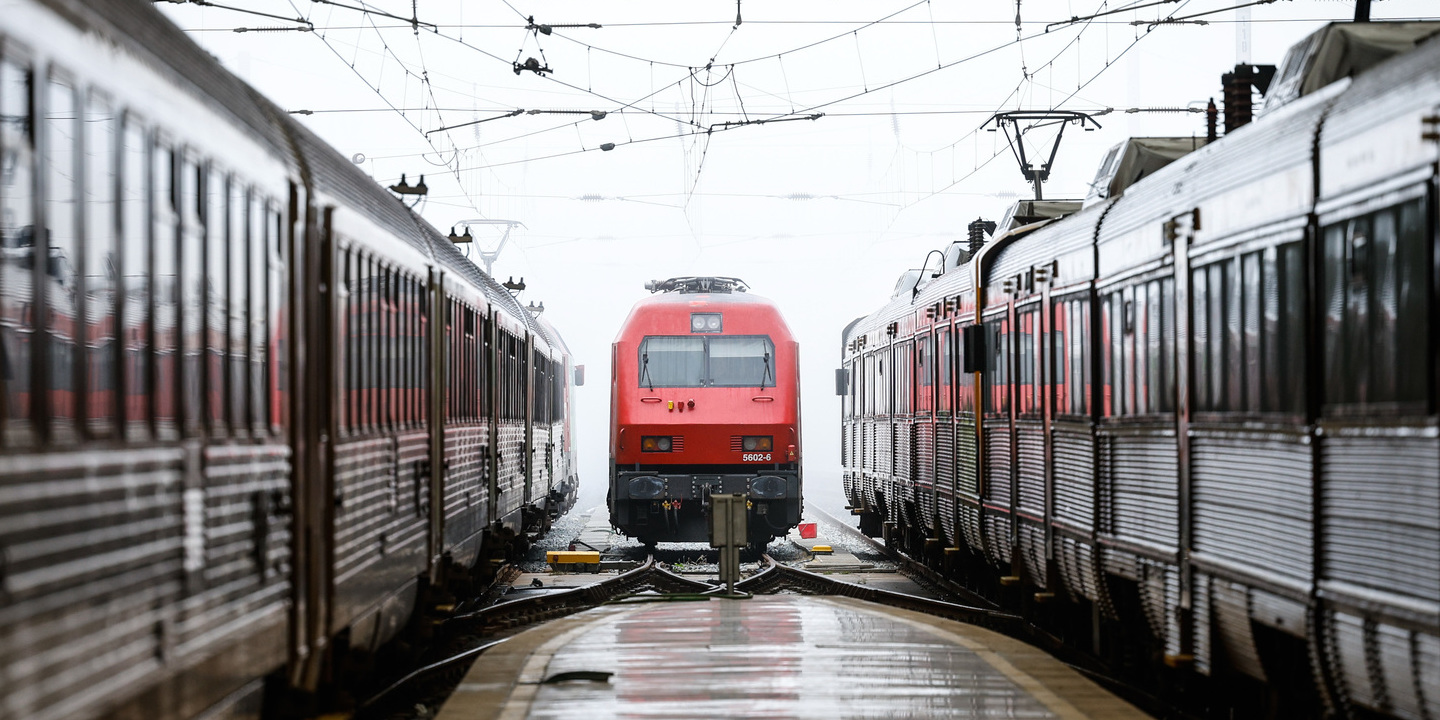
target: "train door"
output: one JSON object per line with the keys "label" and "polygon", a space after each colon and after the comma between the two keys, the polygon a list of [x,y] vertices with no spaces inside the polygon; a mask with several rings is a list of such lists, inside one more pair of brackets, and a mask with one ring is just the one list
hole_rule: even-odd
{"label": "train door", "polygon": [[488,390],[487,432],[484,455],[487,508],[487,517],[492,524],[501,519],[500,508],[500,455],[499,450],[500,430],[499,425],[504,400],[509,394],[502,386],[503,378],[501,371],[503,350],[500,341],[498,316],[500,312],[492,306],[486,314],[487,321],[484,332],[484,355],[486,359],[485,383]]}
{"label": "train door", "polygon": [[536,456],[534,427],[536,420],[534,411],[537,390],[534,375],[537,370],[535,359],[535,336],[527,330],[521,357],[522,366],[519,373],[523,386],[520,396],[523,400],[523,427],[524,440],[522,446],[521,470],[523,486],[522,505],[527,506],[533,504],[534,461]]}
{"label": "train door", "polygon": [[982,327],[985,334],[984,347],[986,355],[982,377],[985,394],[983,417],[976,419],[981,426],[983,443],[977,450],[983,457],[983,478],[980,489],[980,498],[983,508],[981,520],[986,549],[992,562],[1001,567],[1011,565],[1013,536],[1010,510],[1014,493],[1013,470],[1012,384],[1014,373],[1013,323],[1010,305],[1006,303],[992,309],[985,314]]}
{"label": "train door", "polygon": [[912,433],[914,453],[911,475],[914,483],[917,506],[915,527],[932,531],[936,528],[935,489],[935,455],[936,435],[935,402],[937,361],[934,346],[935,334],[927,330],[917,336],[914,348],[914,366],[911,384],[915,389],[913,429]]}
{"label": "train door", "polygon": [[430,358],[425,384],[431,389],[425,411],[429,432],[429,490],[432,501],[429,507],[431,579],[435,581],[444,544],[444,518],[443,485],[445,478],[446,393],[442,390],[448,387],[446,380],[450,362],[446,348],[449,333],[445,315],[448,311],[444,290],[445,272],[437,267],[430,267],[427,281],[428,312],[426,350]]}
{"label": "train door", "polygon": [[[1044,315],[1041,295],[1031,294],[1022,302],[1016,303],[1014,332],[1015,370],[1012,386],[1013,405],[1012,446],[1014,492],[1012,496],[1012,542],[1021,555],[1018,567],[1038,587],[1045,587],[1048,576],[1046,565],[1046,475],[1045,451],[1046,439],[1044,408]],[[1036,290],[1032,268],[1022,275],[1016,291],[1030,293]]]}
{"label": "train door", "polygon": [[333,271],[333,236],[330,230],[331,211],[327,208],[322,228],[309,188],[292,183],[282,253],[285,265],[291,269],[285,294],[288,298],[274,348],[280,370],[272,394],[281,409],[282,423],[289,427],[294,468],[295,547],[296,627],[301,632],[292,653],[291,682],[304,690],[315,690],[321,681],[329,633],[334,580],[330,565],[333,513],[329,423],[325,394],[329,387],[327,362],[330,340],[331,294],[327,293],[325,281]]}

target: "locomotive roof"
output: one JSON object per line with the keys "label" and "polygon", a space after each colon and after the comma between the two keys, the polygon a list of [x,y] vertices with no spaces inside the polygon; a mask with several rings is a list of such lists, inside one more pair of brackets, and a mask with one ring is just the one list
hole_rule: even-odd
{"label": "locomotive roof", "polygon": [[1263,115],[1341,79],[1355,76],[1395,55],[1405,53],[1440,33],[1440,22],[1337,22],[1326,25],[1292,47],[1287,53],[1259,114]]}
{"label": "locomotive roof", "polygon": [[[40,0],[81,29],[94,31],[124,46],[128,53],[147,63],[181,89],[206,99],[211,107],[230,116],[297,173],[308,173],[308,180],[319,191],[345,200],[348,212],[360,213],[433,259],[438,264],[478,288],[494,304],[523,321],[531,331],[554,343],[556,339],[506,290],[461,254],[447,238],[302,124],[222,66],[215,58],[202,49],[151,4],[128,0]],[[297,149],[307,167],[294,166]]]}
{"label": "locomotive roof", "polygon": [[641,298],[634,305],[617,334],[617,340],[624,338],[632,324],[642,317],[669,316],[693,312],[739,310],[749,314],[774,317],[774,321],[789,335],[789,329],[777,305],[768,298],[748,293],[686,293],[664,292]]}

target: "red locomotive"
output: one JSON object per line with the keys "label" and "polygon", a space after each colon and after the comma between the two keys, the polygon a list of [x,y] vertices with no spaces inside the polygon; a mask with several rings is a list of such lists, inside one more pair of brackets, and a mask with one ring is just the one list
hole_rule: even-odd
{"label": "red locomotive", "polygon": [[612,348],[611,469],[608,502],[614,527],[647,543],[707,541],[709,496],[742,492],[750,498],[749,541],[759,547],[798,524],[801,514],[801,490],[798,346],[778,309],[768,300],[748,294],[744,281],[723,277],[684,277],[646,284],[654,295],[635,304]]}

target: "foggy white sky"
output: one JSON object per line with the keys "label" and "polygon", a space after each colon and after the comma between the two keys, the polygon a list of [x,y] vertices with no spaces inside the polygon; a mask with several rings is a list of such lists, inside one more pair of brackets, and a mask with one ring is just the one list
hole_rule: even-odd
{"label": "foggy white sky", "polygon": [[[1045,30],[1048,23],[1141,3],[1088,0],[1022,0],[1017,43],[1016,4],[1008,1],[742,2],[739,28],[734,0],[648,2],[633,0],[453,2],[418,0],[420,27],[346,6],[412,17],[410,1],[235,0],[232,5],[313,23],[315,31],[231,31],[236,28],[295,28],[296,23],[216,8],[159,4],[166,13],[228,67],[288,110],[312,110],[302,121],[346,155],[364,154],[362,169],[385,184],[423,174],[431,193],[418,210],[444,232],[456,221],[486,217],[524,222],[494,267],[498,278],[525,276],[523,302],[540,301],[589,375],[579,392],[582,484],[602,486],[606,477],[609,345],[645,280],[688,274],[735,275],[780,305],[801,344],[807,497],[838,487],[838,405],[832,389],[842,327],[885,303],[899,273],[964,234],[968,221],[997,218],[1014,199],[1031,196],[1001,135],[979,129],[993,112],[1006,109],[1105,110],[1098,132],[1067,130],[1045,193],[1047,198],[1082,197],[1104,150],[1129,136],[1204,134],[1202,113],[1124,113],[1125,109],[1203,107],[1237,59],[1236,10],[1197,17],[1209,23],[1149,26],[1147,22],[1234,7],[1234,0],[1184,0]],[[1353,3],[1287,0],[1250,8],[1251,62],[1279,64],[1288,46],[1330,19],[1350,19]],[[1375,19],[1433,16],[1433,1],[1376,1]],[[598,122],[586,114],[528,114],[450,130],[439,129],[518,110],[609,112]],[[523,29],[529,15],[539,24],[602,24],[538,35]],[[535,58],[554,70],[548,78],[512,70],[515,59]],[[719,123],[813,114],[824,118],[726,128]],[[498,231],[476,226],[483,247],[494,248]],[[1032,153],[1049,146],[1050,130],[1029,138]]]}

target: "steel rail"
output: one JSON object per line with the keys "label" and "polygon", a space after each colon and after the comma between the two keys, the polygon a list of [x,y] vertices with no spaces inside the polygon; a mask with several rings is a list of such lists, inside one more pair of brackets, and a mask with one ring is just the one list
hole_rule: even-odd
{"label": "steel rail", "polygon": [[[664,593],[698,594],[714,587],[706,583],[686,578],[658,567],[652,555],[641,565],[627,572],[586,585],[496,604],[482,609],[452,616],[441,625],[439,632],[455,636],[493,634],[569,615],[648,590]],[[383,717],[388,706],[401,704],[396,700],[422,680],[435,679],[508,639],[502,638],[451,655],[412,671],[366,699],[357,706],[357,717]]]}

